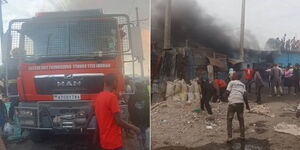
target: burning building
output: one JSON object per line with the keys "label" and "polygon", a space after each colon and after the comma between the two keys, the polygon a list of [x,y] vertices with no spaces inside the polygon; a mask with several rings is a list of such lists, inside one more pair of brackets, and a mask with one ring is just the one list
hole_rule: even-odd
{"label": "burning building", "polygon": [[[167,50],[163,48],[164,34],[165,13],[167,2],[162,0],[152,0],[152,25],[151,38],[153,44],[152,49],[153,54],[152,59],[152,75],[155,79],[161,75],[171,76],[173,78],[181,77],[187,79],[193,79],[196,75],[197,69],[201,69],[205,70],[209,64],[214,66],[216,72],[225,72],[229,68],[235,68],[235,71],[246,66],[246,64],[253,64],[253,67],[262,66],[266,67],[273,63],[278,63],[286,66],[289,63],[294,64],[300,61],[297,53],[295,52],[270,51],[270,49],[265,50],[261,50],[255,36],[246,30],[244,43],[245,51],[244,61],[239,59],[239,36],[234,32],[231,26],[221,25],[219,21],[212,16],[208,15],[195,0],[182,1],[180,0],[172,0],[171,11],[171,48]],[[176,66],[172,70],[172,65]],[[183,70],[184,74],[179,71]],[[182,60],[182,63],[177,62]]]}
{"label": "burning building", "polygon": [[[210,64],[221,71],[226,71],[228,67],[227,63],[228,55],[233,52],[236,53],[238,48],[238,42],[227,33],[228,27],[216,25],[217,20],[205,13],[197,3],[195,0],[184,1],[176,0],[172,0],[171,17],[171,48],[167,50],[163,48],[164,18],[165,18],[164,14],[166,3],[162,0],[152,0],[152,30],[151,34],[152,48],[152,77],[158,77],[163,74],[173,78],[184,78],[188,80],[195,78],[197,70],[205,70],[206,66]],[[177,67],[170,67],[175,66]]]}

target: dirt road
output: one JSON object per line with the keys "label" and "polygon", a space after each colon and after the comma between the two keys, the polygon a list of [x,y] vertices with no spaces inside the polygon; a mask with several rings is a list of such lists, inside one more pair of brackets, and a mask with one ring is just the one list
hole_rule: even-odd
{"label": "dirt road", "polygon": [[[300,128],[300,119],[297,119],[295,109],[300,101],[300,97],[293,96],[271,97],[263,94],[263,106],[268,107],[271,115],[270,116],[253,113],[245,112],[246,142],[242,142],[236,138],[232,144],[226,144],[225,141],[227,136],[226,123],[226,119],[227,103],[211,103],[213,108],[213,119],[209,118],[206,112],[201,111],[201,113],[193,112],[194,108],[199,108],[199,101],[193,101],[189,106],[184,102],[171,100],[162,102],[155,108],[151,110],[152,112],[151,116],[152,120],[151,124],[152,140],[152,149],[161,150],[173,149],[174,150],[188,149],[219,150],[233,150],[237,149],[250,150],[300,150],[300,136],[296,136],[275,131],[274,128],[278,123],[285,122],[289,124],[296,124]],[[239,137],[239,127],[236,115],[233,122],[234,130],[234,138]],[[257,106],[254,102],[255,96],[250,94],[250,107],[254,108]]]}
{"label": "dirt road", "polygon": [[[7,150],[90,150],[89,143],[90,145],[89,138],[86,137],[81,135],[54,135],[56,136],[52,136],[47,140],[39,143],[35,143],[29,139],[22,140],[18,141],[9,142],[5,145],[7,145]],[[124,137],[124,150],[139,150],[137,140],[134,138],[128,138]]]}

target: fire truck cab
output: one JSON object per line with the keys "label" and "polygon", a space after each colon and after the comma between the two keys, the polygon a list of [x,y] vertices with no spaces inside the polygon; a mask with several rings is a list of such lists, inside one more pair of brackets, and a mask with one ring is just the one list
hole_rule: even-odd
{"label": "fire truck cab", "polygon": [[124,64],[133,62],[131,47],[130,22],[128,16],[123,14],[105,14],[100,10],[86,10],[84,11],[54,12],[49,12],[37,13],[35,17],[27,19],[19,19],[13,20],[9,23],[9,27],[4,36],[2,51],[3,63],[5,67],[7,96],[12,99],[16,99],[19,103],[15,108],[15,113],[19,120],[21,128],[33,130],[56,130],[79,131],[89,123],[89,129],[95,129],[95,123],[87,122],[87,115],[91,110],[92,102],[98,93],[103,90],[104,84],[103,78],[105,74],[112,73],[116,74],[118,78],[118,94],[124,92]]}

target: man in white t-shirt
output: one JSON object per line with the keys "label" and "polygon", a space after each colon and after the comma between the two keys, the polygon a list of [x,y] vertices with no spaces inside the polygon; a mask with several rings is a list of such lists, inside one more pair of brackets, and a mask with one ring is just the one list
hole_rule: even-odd
{"label": "man in white t-shirt", "polygon": [[240,136],[243,141],[245,138],[245,134],[244,119],[243,115],[244,109],[244,102],[246,105],[246,107],[249,111],[250,109],[247,99],[245,83],[244,85],[240,80],[242,76],[242,74],[237,72],[233,74],[232,81],[230,81],[228,85],[226,91],[226,95],[228,96],[229,106],[228,104],[227,117],[227,127],[228,137],[227,142],[231,142],[232,140],[232,121],[234,117],[234,114],[237,113],[237,115],[240,127]]}

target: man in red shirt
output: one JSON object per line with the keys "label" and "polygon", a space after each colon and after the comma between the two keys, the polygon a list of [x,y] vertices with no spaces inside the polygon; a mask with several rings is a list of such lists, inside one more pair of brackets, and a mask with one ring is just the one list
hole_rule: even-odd
{"label": "man in red shirt", "polygon": [[139,133],[140,129],[135,126],[128,123],[121,119],[121,115],[117,96],[113,93],[117,86],[117,79],[115,75],[113,74],[108,74],[104,77],[105,79],[105,86],[103,91],[99,93],[94,104],[96,117],[99,129],[99,134],[101,147],[105,150],[122,150],[122,132],[121,128],[123,128],[127,131],[134,131],[135,133]]}
{"label": "man in red shirt", "polygon": [[247,68],[245,70],[244,68],[246,83],[246,89],[250,94],[251,92],[251,85],[253,81],[252,80],[254,71],[251,67],[250,69],[250,64],[247,64]]}
{"label": "man in red shirt", "polygon": [[217,102],[217,99],[220,99],[221,101],[226,102],[227,100],[223,97],[225,96],[223,96],[226,90],[227,86],[227,84],[224,80],[220,79],[215,79],[213,85],[216,90],[216,92],[213,99],[213,102]]}

